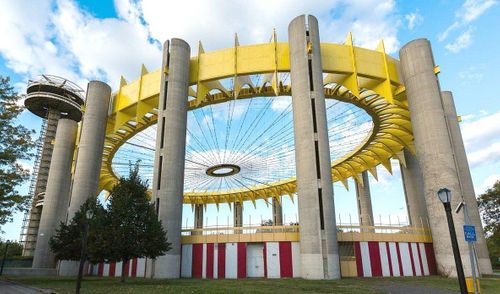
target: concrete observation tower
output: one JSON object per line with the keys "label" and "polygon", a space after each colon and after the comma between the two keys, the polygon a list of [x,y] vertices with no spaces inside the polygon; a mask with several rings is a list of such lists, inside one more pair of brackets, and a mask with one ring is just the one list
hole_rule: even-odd
{"label": "concrete observation tower", "polygon": [[[27,97],[24,103],[27,109],[44,120],[41,131],[39,144],[37,150],[37,157],[33,174],[32,184],[30,188],[30,195],[32,198],[32,205],[30,211],[26,213],[24,218],[21,239],[24,243],[23,256],[32,256],[35,250],[37,235],[38,231],[47,188],[47,184],[52,156],[55,152],[54,147],[54,142],[59,125],[61,128],[61,132],[68,131],[69,139],[76,137],[76,125],[82,118],[82,107],[84,103],[83,89],[74,83],[66,79],[60,77],[49,75],[42,75],[35,80],[30,81],[27,88]],[[60,154],[56,154],[55,158],[60,158]]]}

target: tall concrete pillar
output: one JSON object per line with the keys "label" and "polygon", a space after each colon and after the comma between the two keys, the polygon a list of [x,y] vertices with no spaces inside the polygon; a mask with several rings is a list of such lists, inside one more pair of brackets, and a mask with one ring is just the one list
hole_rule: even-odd
{"label": "tall concrete pillar", "polygon": [[[204,218],[203,204],[196,204],[194,208],[194,228],[197,229],[203,229],[203,216]],[[196,235],[201,235],[201,232],[196,232]]]}
{"label": "tall concrete pillar", "polygon": [[424,226],[428,226],[428,218],[426,204],[425,205],[424,188],[422,173],[417,158],[408,151],[404,149],[404,156],[406,167],[400,164],[400,167],[407,208],[408,217],[411,226],[421,227]]}
{"label": "tall concrete pillar", "polygon": [[[438,270],[442,275],[451,276],[457,276],[445,211],[442,204],[437,196],[437,191],[444,186],[452,191],[451,207],[456,207],[463,199],[453,155],[453,149],[449,139],[446,120],[441,99],[440,87],[438,79],[434,71],[435,66],[430,43],[427,39],[417,39],[405,45],[400,51],[401,68],[405,84],[418,160],[423,174],[425,199],[432,233],[433,243]],[[456,231],[465,274],[470,275],[471,269],[468,257],[468,247],[464,239],[463,227],[464,221],[463,214],[453,214]]]}
{"label": "tall concrete pillar", "polygon": [[[362,174],[362,179],[363,183],[356,181],[356,192],[358,209],[359,221],[360,226],[374,226],[373,214],[372,207],[371,196],[369,183],[368,172],[364,171]],[[370,229],[363,229],[362,231],[368,232],[374,230]]]}
{"label": "tall concrete pillar", "polygon": [[50,165],[54,146],[53,147],[53,142],[55,139],[58,122],[61,115],[59,110],[55,109],[47,109],[47,118],[42,150],[34,192],[35,197],[32,201],[32,206],[30,213],[28,228],[25,243],[23,249],[23,256],[32,256],[35,248],[37,239],[40,219],[43,207],[37,205],[38,201],[41,200],[46,190],[47,183]]}
{"label": "tall concrete pillar", "polygon": [[272,198],[272,207],[273,221],[273,225],[276,226],[282,226],[283,224],[283,217],[282,206],[280,202],[275,198]]}
{"label": "tall concrete pillar", "polygon": [[472,179],[467,158],[462,136],[457,118],[457,114],[453,98],[452,93],[448,91],[443,91],[441,94],[445,113],[448,124],[448,128],[453,148],[454,157],[458,171],[458,175],[461,185],[463,196],[467,207],[470,223],[475,224],[477,237],[476,248],[479,268],[482,274],[492,274],[492,267],[479,212]]}
{"label": "tall concrete pillar", "polygon": [[[111,90],[110,86],[103,82],[97,81],[90,81],[87,88],[87,92],[85,104],[85,113],[84,113],[78,146],[77,155],[70,200],[67,217],[68,222],[72,219],[83,203],[85,203],[89,198],[97,196],[97,192],[101,167],[109,105],[111,94]],[[78,270],[78,263],[70,261],[62,261],[59,268],[59,275],[68,276],[76,275]]]}
{"label": "tall concrete pillar", "polygon": [[60,119],[58,124],[47,183],[45,194],[44,203],[39,225],[35,252],[33,262],[33,268],[55,268],[56,264],[56,259],[49,246],[49,240],[54,234],[60,223],[66,220],[66,213],[69,201],[71,171],[77,130],[77,122],[69,119]]}
{"label": "tall concrete pillar", "polygon": [[158,116],[157,144],[156,148],[155,169],[153,177],[153,196],[158,204],[159,219],[167,233],[168,240],[171,244],[171,249],[164,255],[156,259],[152,273],[154,278],[179,278],[180,274],[182,209],[184,186],[184,171],[186,136],[187,118],[187,111],[190,53],[190,47],[186,42],[180,39],[172,39],[170,43],[166,42],[163,49],[163,55],[162,72]]}
{"label": "tall concrete pillar", "polygon": [[325,103],[323,89],[323,72],[322,68],[318,24],[316,17],[303,15],[293,19],[288,28],[290,53],[292,97],[296,166],[300,239],[301,265],[301,277],[307,279],[340,279],[340,272],[333,195],[333,190]]}
{"label": "tall concrete pillar", "polygon": [[242,227],[243,223],[243,203],[238,202],[234,202],[233,205],[233,217],[234,217],[233,221],[234,227]]}

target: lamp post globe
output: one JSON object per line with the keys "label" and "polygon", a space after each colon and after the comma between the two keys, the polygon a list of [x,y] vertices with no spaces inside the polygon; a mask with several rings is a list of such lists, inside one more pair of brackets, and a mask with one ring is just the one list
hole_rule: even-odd
{"label": "lamp post globe", "polygon": [[450,190],[446,188],[442,188],[437,192],[438,196],[438,197],[443,204],[448,203],[452,202],[451,201],[452,194]]}

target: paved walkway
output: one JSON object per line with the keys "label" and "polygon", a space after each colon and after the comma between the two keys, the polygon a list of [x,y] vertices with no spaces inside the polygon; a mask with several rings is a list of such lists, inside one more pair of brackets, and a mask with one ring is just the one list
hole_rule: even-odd
{"label": "paved walkway", "polygon": [[456,294],[461,292],[456,291],[452,291],[444,289],[436,288],[418,285],[411,285],[403,283],[392,282],[388,282],[381,285],[375,286],[376,290],[384,291],[384,292],[392,294],[423,294],[421,293],[430,294]]}
{"label": "paved walkway", "polygon": [[24,285],[1,279],[0,280],[0,293],[5,294],[34,294],[47,293],[51,293],[49,292],[41,291],[41,290]]}

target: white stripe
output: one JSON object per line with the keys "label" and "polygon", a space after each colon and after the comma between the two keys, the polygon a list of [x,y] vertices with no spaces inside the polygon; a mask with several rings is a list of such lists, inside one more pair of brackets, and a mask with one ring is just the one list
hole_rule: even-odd
{"label": "white stripe", "polygon": [[360,242],[361,254],[362,259],[362,263],[363,273],[364,277],[371,277],[372,275],[371,267],[371,263],[369,251],[368,242]]}
{"label": "white stripe", "polygon": [[386,244],[385,242],[379,242],[379,247],[382,271],[382,275],[385,277],[390,276],[390,272],[389,265],[388,255],[387,251]]}
{"label": "white stripe", "polygon": [[422,276],[421,271],[421,266],[418,255],[418,247],[417,243],[411,243],[411,244],[413,259],[415,267],[415,272],[416,276]]}
{"label": "white stripe", "polygon": [[291,242],[292,248],[292,263],[293,273],[293,277],[301,277],[300,262],[300,242]]}
{"label": "white stripe", "polygon": [[266,245],[266,251],[267,273],[267,277],[270,278],[281,278],[280,273],[280,262],[279,247],[279,243],[277,242],[267,242]]}
{"label": "white stripe", "polygon": [[216,279],[218,278],[218,244],[214,244],[214,251],[213,268],[213,278]]}
{"label": "white stripe", "polygon": [[226,243],[226,247],[225,266],[225,278],[230,279],[236,279],[237,277],[238,262],[237,253],[237,243]]}
{"label": "white stripe", "polygon": [[430,274],[428,265],[427,256],[426,258],[425,244],[423,243],[418,243],[419,247],[420,254],[422,259],[423,272],[426,276]]}
{"label": "white stripe", "polygon": [[389,248],[391,260],[391,264],[393,273],[393,276],[400,276],[398,257],[397,253],[396,244],[393,242],[389,242]]}
{"label": "white stripe", "polygon": [[206,275],[207,259],[207,245],[208,244],[204,243],[202,249],[202,278],[205,279],[206,279]]}
{"label": "white stripe", "polygon": [[116,262],[115,271],[115,277],[119,277],[121,276],[122,266],[122,262]]}
{"label": "white stripe", "polygon": [[105,277],[109,276],[109,263],[104,263],[103,274],[103,276],[107,276]]}
{"label": "white stripe", "polygon": [[403,271],[403,275],[406,276],[413,276],[413,273],[411,263],[411,256],[410,258],[408,243],[404,242],[400,242],[399,244],[401,259]]}
{"label": "white stripe", "polygon": [[191,278],[192,276],[192,254],[193,256],[192,249],[192,244],[184,244],[183,246],[182,244],[181,267],[181,277],[187,278]]}
{"label": "white stripe", "polygon": [[139,277],[145,277],[145,273],[146,259],[144,258],[139,258],[137,261],[137,267],[136,276]]}

